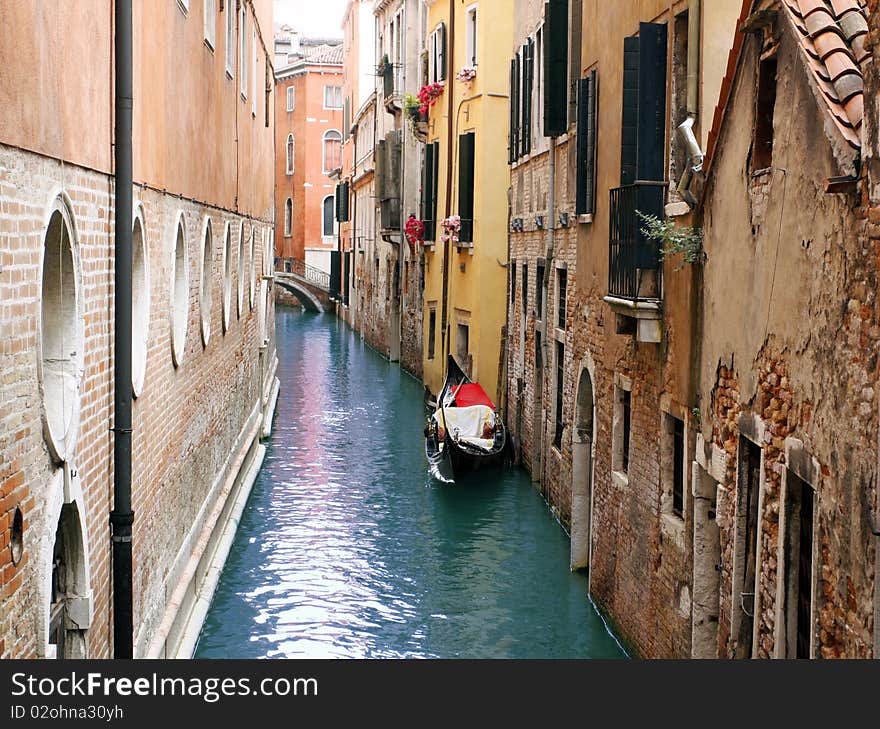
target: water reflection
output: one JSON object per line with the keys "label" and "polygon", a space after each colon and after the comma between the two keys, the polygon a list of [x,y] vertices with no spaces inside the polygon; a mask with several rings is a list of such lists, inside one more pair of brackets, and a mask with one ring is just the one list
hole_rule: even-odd
{"label": "water reflection", "polygon": [[439,484],[428,476],[421,435],[424,416],[421,385],[370,350],[351,332],[331,319],[279,308],[277,329],[282,389],[274,431],[264,465],[248,503],[197,648],[197,657],[614,657],[622,653],[586,598],[586,580],[567,570],[568,540],[522,472],[512,470],[458,484]]}

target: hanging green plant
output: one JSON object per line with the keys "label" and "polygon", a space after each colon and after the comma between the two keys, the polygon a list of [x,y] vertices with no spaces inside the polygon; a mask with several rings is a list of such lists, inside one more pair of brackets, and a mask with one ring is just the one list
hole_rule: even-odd
{"label": "hanging green plant", "polygon": [[670,219],[663,220],[653,215],[648,215],[636,210],[637,214],[646,225],[640,231],[649,239],[661,242],[660,253],[663,260],[670,256],[682,254],[682,264],[675,269],[680,270],[684,265],[689,264],[699,263],[705,260],[705,254],[703,250],[703,232],[702,228],[686,226],[678,226]]}

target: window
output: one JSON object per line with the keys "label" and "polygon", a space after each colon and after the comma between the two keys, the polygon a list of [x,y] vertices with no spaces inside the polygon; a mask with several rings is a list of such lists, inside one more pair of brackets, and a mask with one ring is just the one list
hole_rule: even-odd
{"label": "window", "polygon": [[556,300],[557,306],[557,327],[560,329],[566,329],[566,309],[567,287],[567,270],[560,267],[557,271],[557,296]]}
{"label": "window", "polygon": [[225,9],[225,27],[226,31],[225,48],[225,54],[226,72],[230,78],[234,78],[235,33],[235,22],[236,14],[233,6],[228,2]]}
{"label": "window", "polygon": [[245,258],[246,254],[245,245],[245,228],[244,221],[240,222],[239,232],[237,266],[237,315],[240,320],[244,312],[245,282],[246,273],[245,264]]}
{"label": "window", "polygon": [[256,117],[256,110],[258,81],[257,44],[256,31],[255,27],[252,31],[251,47],[252,51],[252,117]]}
{"label": "window", "polygon": [[213,50],[216,43],[216,0],[204,0],[204,35],[207,45]]}
{"label": "window", "polygon": [[544,55],[543,116],[544,134],[553,138],[567,132],[569,58],[568,19],[569,11],[568,0],[548,0],[545,6],[545,17],[544,22],[545,34],[543,46]]}
{"label": "window", "polygon": [[342,164],[342,136],[340,132],[336,130],[329,130],[323,134],[323,172],[326,174],[341,168]]}
{"label": "window", "polygon": [[533,82],[534,72],[534,42],[531,38],[522,48],[520,52],[521,82],[521,93],[519,109],[521,115],[520,124],[520,154],[525,155],[531,153],[531,139],[532,135],[531,128]]}
{"label": "window", "polygon": [[223,332],[226,333],[230,326],[232,302],[232,279],[233,275],[232,256],[233,247],[232,244],[232,233],[230,224],[227,222],[225,228],[223,255],[223,273],[222,308],[222,320]]}
{"label": "window", "polygon": [[428,45],[429,51],[428,82],[432,83],[446,80],[446,27],[444,23],[440,23],[431,34]]}
{"label": "window", "polygon": [[287,105],[286,109],[289,112],[294,110],[295,100],[295,87],[290,85],[287,89]]}
{"label": "window", "polygon": [[734,592],[732,624],[732,637],[735,641],[735,658],[752,658],[755,598],[756,566],[759,532],[759,521],[758,508],[762,466],[761,447],[740,435],[738,451],[738,459],[735,554],[743,555],[741,559],[735,559]]}
{"label": "window", "polygon": [[295,151],[293,134],[292,133],[288,135],[286,149],[286,169],[287,175],[292,175],[294,171]]}
{"label": "window", "polygon": [[521,296],[521,305],[524,325],[527,319],[528,293],[528,266],[527,262],[523,262],[522,269]]}
{"label": "window", "polygon": [[434,359],[435,353],[436,323],[436,305],[429,305],[428,329],[427,340],[427,359],[431,360]]}
{"label": "window", "polygon": [[555,421],[554,444],[557,449],[561,448],[563,432],[564,431],[563,410],[564,365],[565,351],[564,342],[556,341],[556,383]]}
{"label": "window", "polygon": [[189,6],[189,0],[177,0],[178,7],[182,13],[186,16],[188,14]]}
{"label": "window", "polygon": [[248,73],[247,36],[246,30],[247,18],[246,7],[242,5],[240,16],[239,41],[240,41],[240,57],[239,61],[240,71],[240,91],[243,98],[246,98],[247,94]]}
{"label": "window", "polygon": [[343,105],[342,100],[342,86],[324,86],[324,108],[329,109],[341,109]]}
{"label": "window", "polygon": [[458,323],[456,331],[456,354],[459,364],[467,371],[469,371],[469,325],[465,323]]}
{"label": "window", "polygon": [[474,231],[474,174],[475,152],[475,135],[472,131],[459,136],[459,164],[458,195],[458,210],[461,220],[461,226],[459,234],[459,242],[472,242]]}
{"label": "window", "polygon": [[466,14],[466,44],[465,63],[469,66],[477,67],[477,7],[474,6],[467,9]]}
{"label": "window", "polygon": [[662,508],[665,513],[670,513],[679,519],[683,519],[684,507],[686,474],[685,469],[685,434],[684,421],[668,413],[662,413],[661,447],[661,482],[663,489]]}
{"label": "window", "polygon": [[248,295],[250,308],[252,312],[255,303],[256,285],[256,258],[255,254],[256,234],[256,228],[252,224],[250,233],[249,252],[249,293]]}
{"label": "window", "polygon": [[285,204],[284,225],[284,233],[285,237],[290,237],[292,232],[292,199],[288,197]]}
{"label": "window", "polygon": [[786,470],[785,479],[784,586],[784,604],[782,616],[785,624],[783,658],[808,659],[812,657],[815,622],[813,610],[813,599],[815,574],[813,557],[814,549],[814,514],[815,492],[811,486],[790,470]]}
{"label": "window", "polygon": [[212,305],[212,264],[213,260],[212,253],[212,230],[210,218],[206,217],[203,225],[202,248],[202,262],[200,296],[201,329],[203,346],[207,347],[210,336],[210,320]]}
{"label": "window", "polygon": [[576,201],[576,211],[578,215],[591,214],[595,212],[596,174],[597,104],[598,89],[597,80],[597,72],[595,68],[586,78],[580,79],[578,87],[577,152]]}
{"label": "window", "polygon": [[139,206],[133,219],[132,254],[132,388],[135,398],[141,394],[146,372],[149,335],[149,268],[142,210]]}
{"label": "window", "polygon": [[752,158],[752,170],[755,171],[772,167],[773,139],[773,123],[776,95],[777,60],[775,55],[761,61],[759,69],[756,114]]}
{"label": "window", "polygon": [[325,237],[332,237],[334,233],[334,195],[324,197],[322,204],[322,235]]}
{"label": "window", "polygon": [[435,142],[425,145],[423,161],[421,190],[422,194],[420,209],[421,217],[425,227],[424,236],[426,241],[436,241],[437,205],[437,196],[439,176],[439,142]]}
{"label": "window", "polygon": [[630,455],[631,390],[631,384],[629,380],[618,375],[614,393],[614,408],[612,426],[612,470],[625,475],[628,470]]}
{"label": "window", "polygon": [[543,299],[544,293],[544,284],[545,266],[543,262],[538,262],[536,269],[536,302],[537,316],[538,320],[543,321],[544,315],[544,303]]}
{"label": "window", "polygon": [[172,275],[173,284],[172,293],[172,324],[171,333],[172,359],[175,367],[179,367],[182,362],[188,321],[189,301],[188,257],[185,234],[185,221],[182,212],[178,218],[175,234],[174,255],[172,263],[173,270]]}

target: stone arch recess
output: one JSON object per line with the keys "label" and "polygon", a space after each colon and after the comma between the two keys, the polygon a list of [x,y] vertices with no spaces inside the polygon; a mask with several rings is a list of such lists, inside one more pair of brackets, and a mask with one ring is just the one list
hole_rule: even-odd
{"label": "stone arch recess", "polygon": [[571,548],[570,563],[571,569],[588,569],[590,564],[592,523],[592,502],[595,444],[595,367],[591,356],[588,352],[579,367],[574,428],[572,442],[572,461]]}

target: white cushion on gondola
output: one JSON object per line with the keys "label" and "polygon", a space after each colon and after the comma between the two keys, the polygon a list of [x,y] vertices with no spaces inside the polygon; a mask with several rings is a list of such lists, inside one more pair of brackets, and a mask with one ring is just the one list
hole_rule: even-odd
{"label": "white cushion on gondola", "polygon": [[495,424],[495,416],[492,409],[484,405],[474,405],[460,408],[448,408],[444,409],[446,422],[445,427],[440,411],[435,412],[434,418],[439,425],[443,426],[451,436],[465,439],[488,440],[481,438],[484,425],[488,423],[493,429]]}

